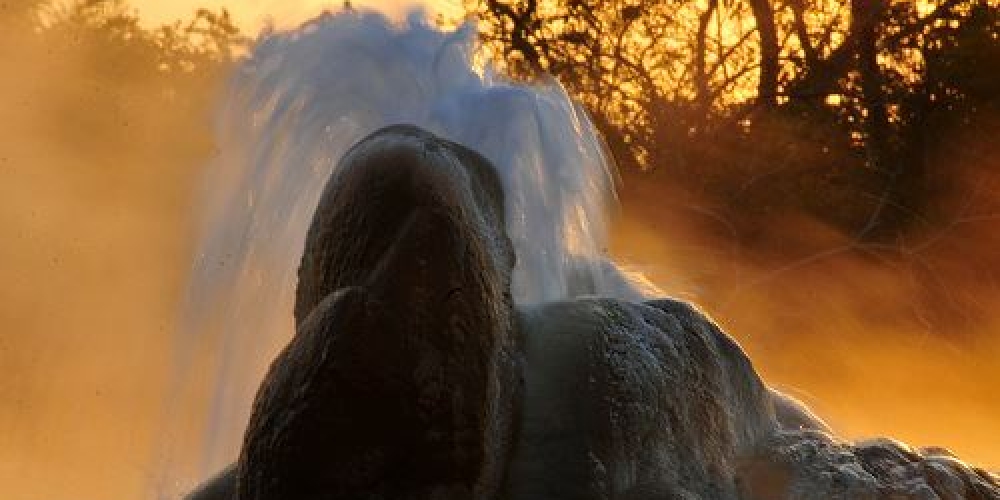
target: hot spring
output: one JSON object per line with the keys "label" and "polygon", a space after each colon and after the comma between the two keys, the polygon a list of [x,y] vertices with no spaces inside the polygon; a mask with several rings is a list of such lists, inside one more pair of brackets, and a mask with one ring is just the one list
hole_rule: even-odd
{"label": "hot spring", "polygon": [[323,186],[343,153],[362,137],[383,126],[399,123],[414,124],[480,152],[499,169],[507,199],[507,230],[518,254],[512,289],[517,303],[535,303],[570,297],[576,280],[587,280],[589,289],[627,298],[638,297],[647,286],[637,275],[627,280],[605,258],[609,210],[614,202],[614,167],[587,115],[554,80],[529,86],[505,80],[477,53],[475,28],[470,24],[448,32],[432,27],[418,11],[399,24],[373,12],[358,11],[322,16],[293,31],[266,34],[231,78],[216,122],[219,150],[203,182],[202,226],[177,345],[175,395],[206,390],[210,404],[192,428],[202,428],[195,463],[174,461],[168,465],[167,490],[213,473],[234,461],[256,388],[269,361],[291,335],[295,274],[307,229]]}
{"label": "hot spring", "polygon": [[[239,479],[243,494],[283,499],[294,488],[326,494],[330,488],[380,488],[374,497],[408,482],[404,464],[434,456],[428,477],[413,482],[431,497],[465,498],[469,492],[520,499],[581,498],[675,498],[868,497],[876,492],[925,499],[925,493],[1000,498],[996,477],[960,462],[939,448],[916,449],[887,439],[844,442],[802,404],[765,385],[740,345],[695,307],[675,300],[642,300],[660,293],[639,275],[624,271],[606,257],[610,214],[615,202],[615,169],[593,124],[555,81],[524,85],[505,80],[477,50],[475,29],[469,24],[452,31],[433,28],[419,12],[396,25],[377,13],[349,10],[320,17],[294,30],[264,34],[227,84],[216,127],[218,151],[203,182],[202,226],[175,351],[170,408],[187,408],[191,399],[208,402],[165,428],[159,496],[170,499],[234,462],[242,449]],[[472,269],[506,272],[505,264],[485,264],[445,244],[441,248],[471,262],[442,259],[428,276],[450,275],[483,301],[455,307],[435,293],[416,300],[377,268],[369,279],[329,293],[311,311],[321,319],[293,324],[298,263],[327,179],[362,178],[402,161],[428,184],[410,180],[397,192],[410,193],[413,186],[467,186],[428,149],[438,137],[480,153],[495,170],[504,193],[506,232],[516,256],[509,291],[514,303],[488,295],[506,286],[507,275],[481,287]],[[428,232],[388,233],[414,238],[429,234],[479,245],[475,203],[460,201],[435,214]],[[361,143],[381,153],[349,154],[342,176],[336,169],[348,150],[377,130],[398,123],[430,131]],[[368,437],[400,424],[403,433],[355,471],[354,460],[370,452]],[[368,183],[344,181],[348,209],[371,210],[359,197],[384,195]],[[348,433],[357,441],[336,457],[351,465],[329,472],[325,452],[341,448]],[[356,380],[343,374],[360,373],[359,410],[338,396]],[[427,307],[430,319],[404,327],[418,303]],[[380,299],[412,313],[402,320],[387,309],[371,309]],[[382,355],[390,350],[402,361],[388,377]],[[437,192],[417,208],[430,210],[449,197]],[[389,246],[390,268],[411,258]],[[481,451],[470,474],[461,459]],[[369,434],[354,436],[359,421],[371,421]],[[273,367],[255,404],[255,394],[272,358]],[[402,412],[384,412],[383,400],[393,400]],[[378,155],[406,143],[402,156]],[[314,473],[297,453],[308,448]],[[366,360],[340,369],[335,360]],[[254,415],[246,441],[242,441],[252,405]],[[378,324],[378,335],[366,336],[368,324]],[[363,238],[354,253],[371,251]],[[325,330],[330,324],[345,326],[334,335]],[[285,417],[286,401],[299,405]],[[385,312],[367,324],[372,310]],[[326,196],[318,211],[331,210]],[[285,343],[296,349],[277,355]]]}

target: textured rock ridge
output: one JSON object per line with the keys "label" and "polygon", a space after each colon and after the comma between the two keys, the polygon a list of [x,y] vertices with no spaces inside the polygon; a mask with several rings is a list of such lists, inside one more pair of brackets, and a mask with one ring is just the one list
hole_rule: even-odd
{"label": "textured rock ridge", "polygon": [[1000,498],[1000,477],[963,463],[946,450],[935,448],[917,450],[898,442],[882,438],[852,444],[840,441],[826,433],[804,430],[777,431],[759,450],[759,454],[742,458],[740,468],[748,488],[747,497],[755,499],[779,498],[792,500],[815,499],[955,500],[962,499],[988,500]]}
{"label": "textured rock ridge", "polygon": [[598,298],[581,299],[543,305],[524,312],[520,324],[525,334],[525,399],[521,433],[512,461],[509,499],[616,498],[738,498],[734,459],[750,451],[776,426],[766,390],[743,353],[733,341],[686,303],[664,300],[638,303]]}
{"label": "textured rock ridge", "polygon": [[[965,464],[942,449],[915,450],[885,438],[852,444],[841,441],[801,403],[766,386],[739,345],[706,316],[689,304],[672,300],[615,299],[589,296],[523,307],[513,306],[509,288],[514,256],[504,230],[503,190],[489,162],[474,152],[411,126],[395,126],[376,132],[350,150],[327,185],[309,232],[301,265],[295,310],[296,334],[273,363],[258,392],[238,462],[188,497],[192,500],[768,500],[831,499],[1000,500],[998,477]],[[573,285],[583,293],[593,291],[594,284],[583,280]],[[599,263],[609,274],[617,268]]]}
{"label": "textured rock ridge", "polygon": [[295,312],[296,336],[274,362],[257,395],[238,466],[237,496],[242,500],[276,500],[338,498],[470,499],[495,497],[511,440],[516,381],[511,352],[509,277],[514,259],[503,229],[502,191],[491,167],[475,153],[412,127],[396,126],[377,132],[351,149],[328,184],[310,229],[302,261]]}

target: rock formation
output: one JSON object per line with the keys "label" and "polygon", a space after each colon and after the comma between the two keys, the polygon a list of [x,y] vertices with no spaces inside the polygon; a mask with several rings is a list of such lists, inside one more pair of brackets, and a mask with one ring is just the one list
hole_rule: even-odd
{"label": "rock formation", "polygon": [[886,439],[853,444],[840,441],[800,403],[766,387],[737,343],[694,307],[674,300],[629,301],[591,296],[531,306],[514,306],[510,296],[510,274],[515,257],[504,231],[503,189],[488,161],[474,152],[413,127],[397,126],[378,131],[352,148],[327,186],[308,235],[299,275],[295,336],[274,362],[259,390],[238,463],[189,498],[193,500],[354,500],[761,499],[1000,499],[998,477],[966,465],[942,450],[914,450]]}

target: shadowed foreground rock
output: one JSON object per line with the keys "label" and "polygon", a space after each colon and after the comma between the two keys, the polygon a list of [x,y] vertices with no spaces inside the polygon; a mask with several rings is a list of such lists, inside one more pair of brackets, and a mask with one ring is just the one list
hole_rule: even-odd
{"label": "shadowed foreground rock", "polygon": [[488,162],[476,153],[412,127],[396,126],[377,132],[350,150],[329,182],[310,229],[299,275],[295,336],[273,364],[258,393],[238,463],[189,497],[193,500],[372,500],[749,499],[1000,499],[997,477],[966,465],[941,450],[916,451],[888,440],[851,444],[839,441],[800,403],[766,387],[739,346],[706,317],[688,304],[670,300],[630,301],[590,297],[515,309],[509,294],[514,256],[504,231],[503,189]]}
{"label": "shadowed foreground rock", "polygon": [[775,433],[760,449],[758,455],[741,459],[742,473],[755,494],[749,498],[836,499],[1000,499],[1000,488],[997,477],[983,470],[968,466],[943,449],[914,450],[906,445],[887,439],[876,439],[853,444],[839,442],[828,434],[805,430],[783,430]]}
{"label": "shadowed foreground rock", "polygon": [[503,232],[503,208],[499,181],[487,161],[470,151],[410,127],[392,127],[365,140],[348,152],[324,193],[308,237],[300,271],[296,308],[297,334],[273,364],[257,396],[238,467],[238,497],[243,499],[396,498],[487,498],[496,496],[511,441],[514,397],[517,381],[512,363],[509,281],[514,256]]}

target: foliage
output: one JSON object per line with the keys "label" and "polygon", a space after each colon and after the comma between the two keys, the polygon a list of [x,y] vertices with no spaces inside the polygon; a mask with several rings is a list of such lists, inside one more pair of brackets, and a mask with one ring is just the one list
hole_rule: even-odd
{"label": "foliage", "polygon": [[137,13],[123,0],[86,0],[64,3],[29,0],[13,0],[3,4],[9,16],[3,16],[0,51],[12,75],[2,87],[4,97],[0,105],[6,116],[35,128],[32,140],[43,137],[52,144],[48,149],[83,156],[81,164],[110,167],[112,157],[123,167],[164,163],[171,166],[199,163],[210,147],[210,116],[218,85],[247,43],[226,11],[197,10],[188,21],[153,27],[142,25]]}
{"label": "foliage", "polygon": [[542,71],[551,73],[587,106],[603,129],[628,179],[638,171],[658,171],[738,213],[764,213],[779,209],[807,212],[862,238],[890,236],[928,215],[940,177],[926,159],[934,155],[927,138],[943,139],[995,112],[1000,73],[982,70],[1000,64],[1000,5],[982,0],[943,0],[932,2],[893,0],[650,0],[476,0],[468,5],[479,14],[485,43],[514,76],[531,79]]}
{"label": "foliage", "polygon": [[[936,217],[960,180],[947,155],[967,162],[990,156],[988,137],[996,120],[1000,73],[982,70],[1000,64],[1000,7],[995,0],[940,0],[935,2],[838,0],[467,0],[467,7],[478,13],[484,42],[513,77],[530,79],[549,72],[588,108],[604,134],[628,182],[668,183],[697,194],[728,217],[744,219],[784,212],[806,213],[861,239],[890,237]],[[50,93],[64,99],[61,122],[89,125],[68,139],[86,147],[102,143],[94,138],[101,133],[116,135],[116,115],[106,111],[122,108],[124,102],[141,102],[140,109],[165,111],[155,120],[142,117],[159,138],[177,135],[165,130],[190,130],[195,116],[204,128],[216,85],[248,45],[226,11],[197,10],[189,21],[146,28],[124,0],[85,0],[55,4],[38,0],[6,0],[0,20],[0,52],[13,66],[39,69],[38,53],[18,49],[20,45],[44,47],[45,73],[73,74],[76,90]],[[187,133],[192,148],[205,148],[206,139]],[[968,146],[957,152],[950,146],[959,142]],[[77,104],[86,92],[90,105]],[[964,139],[976,130],[981,140]]]}

